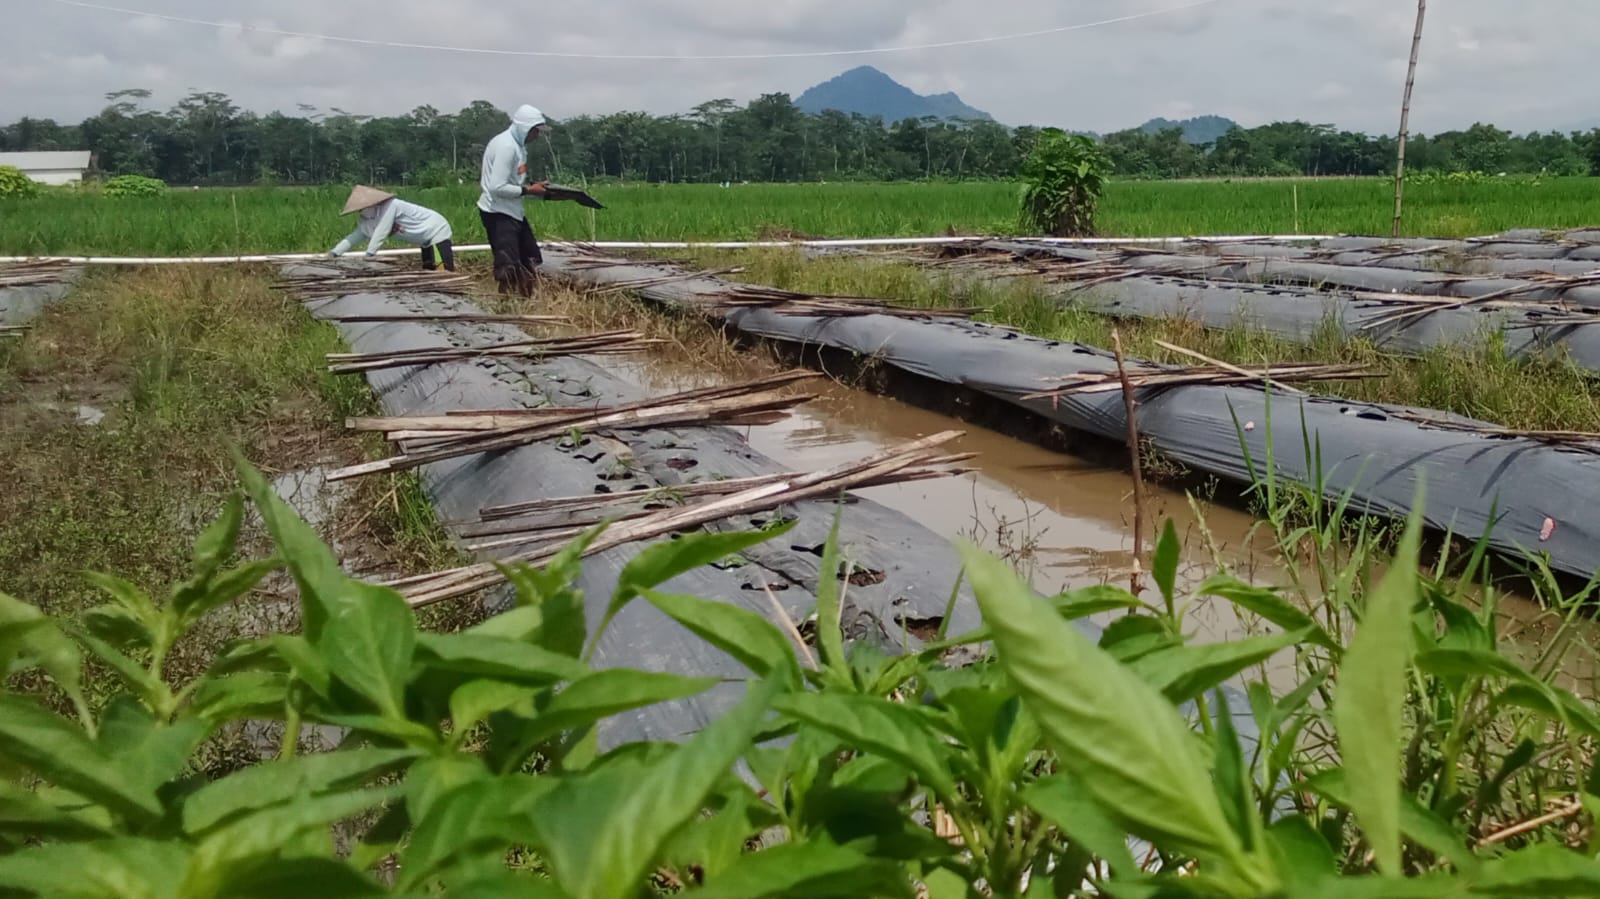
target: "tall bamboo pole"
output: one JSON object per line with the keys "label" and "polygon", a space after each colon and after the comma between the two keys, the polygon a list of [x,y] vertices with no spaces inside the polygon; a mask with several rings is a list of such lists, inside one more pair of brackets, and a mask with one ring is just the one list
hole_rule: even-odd
{"label": "tall bamboo pole", "polygon": [[1402,107],[1400,128],[1398,138],[1397,166],[1395,188],[1395,207],[1393,223],[1392,236],[1398,238],[1401,232],[1406,148],[1409,130],[1409,115],[1426,9],[1426,0],[1418,0],[1416,24],[1412,44]]}

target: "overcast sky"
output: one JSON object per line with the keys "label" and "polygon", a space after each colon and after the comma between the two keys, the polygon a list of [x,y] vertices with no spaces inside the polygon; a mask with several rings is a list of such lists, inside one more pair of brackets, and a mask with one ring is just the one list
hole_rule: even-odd
{"label": "overcast sky", "polygon": [[[921,93],[951,91],[1008,124],[1044,124],[1100,131],[1130,127],[1156,116],[1225,115],[1248,125],[1295,118],[1373,132],[1395,131],[1415,11],[1410,0],[1219,0],[1205,7],[1079,31],[969,47],[822,58],[715,61],[620,61],[505,57],[360,46],[171,22],[38,0],[0,0],[7,27],[0,34],[0,122],[31,114],[76,121],[101,109],[108,90],[150,88],[163,108],[192,88],[227,92],[245,109],[294,112],[300,103],[367,114],[399,114],[426,103],[450,112],[480,97],[505,108],[530,101],[557,117],[628,110],[679,113],[706,99],[800,91],[857,64],[874,64]],[[123,8],[310,33],[464,47],[622,55],[787,54],[913,45],[1048,29],[1184,5],[1194,0],[686,0],[580,0],[564,3],[486,0],[105,0]],[[1593,39],[1600,31],[1600,2],[1590,0],[1436,0],[1429,10],[1413,114],[1413,130],[1431,132],[1487,121],[1516,131],[1600,125],[1600,78],[1595,77]]]}

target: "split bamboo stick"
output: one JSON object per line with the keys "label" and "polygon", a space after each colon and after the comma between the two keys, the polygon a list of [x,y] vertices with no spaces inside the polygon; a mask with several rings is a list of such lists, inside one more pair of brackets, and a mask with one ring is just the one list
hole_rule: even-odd
{"label": "split bamboo stick", "polygon": [[[960,437],[962,432],[948,431],[880,452],[828,470],[754,488],[689,508],[654,514],[607,530],[588,546],[585,556],[631,543],[706,524],[732,516],[764,511],[789,503],[837,494],[922,464],[934,455],[929,450]],[[503,582],[504,578],[498,563],[482,563],[445,572],[403,585],[402,592],[413,607],[420,607],[468,595]],[[560,551],[554,545],[512,555],[503,562],[537,564],[546,562]]]}
{"label": "split bamboo stick", "polygon": [[715,422],[719,418],[732,418],[790,408],[815,397],[807,395],[785,395],[778,389],[798,381],[821,377],[817,372],[797,371],[761,379],[750,384],[691,391],[620,406],[575,411],[570,415],[507,429],[485,432],[441,446],[337,470],[328,477],[334,481],[376,473],[405,470],[466,455],[508,449],[564,434],[573,429],[639,429]]}

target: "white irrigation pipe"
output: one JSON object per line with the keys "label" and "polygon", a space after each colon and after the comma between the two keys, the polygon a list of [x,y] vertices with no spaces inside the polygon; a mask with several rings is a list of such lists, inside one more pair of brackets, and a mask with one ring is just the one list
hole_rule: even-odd
{"label": "white irrigation pipe", "polygon": [[[974,237],[924,237],[920,238],[874,238],[783,241],[733,241],[705,242],[683,241],[597,242],[577,244],[559,241],[544,242],[547,247],[558,248],[580,246],[606,250],[819,248],[859,248],[951,245],[996,238]],[[51,261],[95,265],[230,264],[321,261],[328,260],[326,253],[300,253],[189,257],[98,257],[2,256],[0,263]],[[1330,236],[1304,235],[1238,235],[1234,236],[1136,238],[1004,238],[1024,243],[1094,246],[1115,245],[1159,245],[1179,243],[1311,242],[1334,239]],[[489,252],[488,244],[455,246],[455,253]],[[378,256],[415,255],[416,249],[379,250]],[[352,253],[349,258],[364,258],[364,254]]]}

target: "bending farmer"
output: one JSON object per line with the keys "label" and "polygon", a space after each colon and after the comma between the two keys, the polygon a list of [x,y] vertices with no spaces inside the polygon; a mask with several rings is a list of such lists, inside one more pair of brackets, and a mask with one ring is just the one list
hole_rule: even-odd
{"label": "bending farmer", "polygon": [[436,247],[446,271],[455,272],[451,227],[444,217],[431,209],[399,199],[384,191],[358,184],[352,192],[342,214],[359,213],[359,219],[355,230],[330,251],[330,257],[338,258],[364,237],[369,240],[365,256],[372,258],[390,236],[421,246],[423,269],[434,270]]}
{"label": "bending farmer", "polygon": [[508,293],[514,288],[527,298],[533,294],[535,268],[542,263],[542,254],[526,218],[523,201],[527,196],[544,197],[545,183],[527,184],[528,145],[537,139],[548,123],[541,110],[524,104],[514,114],[509,128],[492,139],[486,147],[482,163],[480,214],[493,254],[494,275],[501,293]]}

